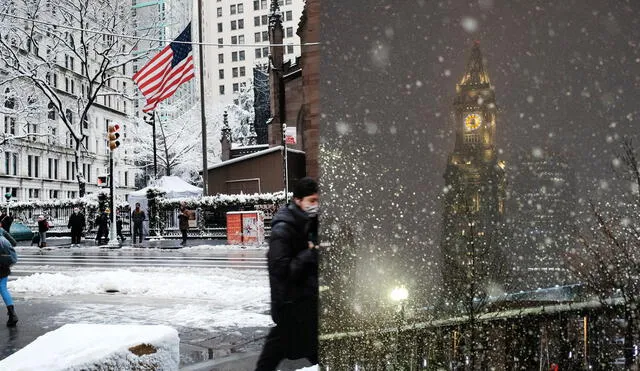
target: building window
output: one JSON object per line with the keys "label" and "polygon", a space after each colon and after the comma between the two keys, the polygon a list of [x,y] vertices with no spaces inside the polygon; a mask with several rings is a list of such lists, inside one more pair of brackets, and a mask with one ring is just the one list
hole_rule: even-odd
{"label": "building window", "polygon": [[238,42],[239,44],[243,44],[245,43],[245,39],[244,35],[239,35],[238,38]]}
{"label": "building window", "polygon": [[286,11],[285,16],[285,20],[287,21],[291,21],[292,19],[292,11]]}
{"label": "building window", "polygon": [[235,5],[231,5],[230,8],[230,13],[231,15],[235,15],[236,13],[237,6],[234,4]]}
{"label": "building window", "polygon": [[52,120],[55,120],[56,118],[56,110],[54,104],[50,102],[49,104],[48,102],[48,118]]}
{"label": "building window", "polygon": [[260,4],[259,0],[254,0],[253,3],[253,7],[255,12],[256,11],[260,9]]}
{"label": "building window", "polygon": [[268,41],[269,39],[268,31],[263,31],[262,33],[262,37],[263,41]]}
{"label": "building window", "polygon": [[219,72],[219,79],[224,79],[224,69],[220,69]]}
{"label": "building window", "polygon": [[238,83],[234,83],[233,86],[233,93],[237,93],[239,90],[239,85]]}
{"label": "building window", "polygon": [[218,55],[219,64],[220,63],[224,63],[224,53],[223,55],[222,53]]}
{"label": "building window", "polygon": [[245,76],[246,72],[246,68],[244,67],[240,67],[240,76],[243,77]]}
{"label": "building window", "polygon": [[223,32],[223,25],[222,23],[218,23],[217,26],[218,32]]}
{"label": "building window", "polygon": [[53,159],[49,158],[48,161],[48,178],[51,179],[58,179],[58,159]]}
{"label": "building window", "polygon": [[254,42],[258,43],[259,42],[261,41],[260,34],[260,32],[256,32],[254,35]]}
{"label": "building window", "polygon": [[262,54],[264,58],[267,58],[269,54],[269,48],[267,47],[263,47],[263,49]]}
{"label": "building window", "polygon": [[234,51],[233,53],[232,51],[232,62],[237,62],[238,60],[238,52]]}
{"label": "building window", "polygon": [[224,85],[220,85],[219,88],[219,93],[220,95],[224,95],[225,93],[225,89]]}
{"label": "building window", "polygon": [[67,120],[70,125],[73,125],[73,118],[72,111],[70,109],[66,109],[65,114]]}
{"label": "building window", "polygon": [[4,117],[5,129],[5,134],[9,134],[14,135],[16,134],[16,120],[14,117],[6,116]]}
{"label": "building window", "polygon": [[267,7],[267,0],[260,0],[261,4],[261,9],[266,9]]}
{"label": "building window", "polygon": [[17,188],[13,187],[6,187],[6,193],[10,193],[11,194],[13,198],[17,198],[17,192],[18,192]]}
{"label": "building window", "polygon": [[231,39],[231,44],[235,44],[234,45],[238,43],[238,39],[237,36],[232,36]]}
{"label": "building window", "polygon": [[236,67],[235,66],[232,70],[232,76],[233,78],[237,78],[238,76],[238,68]]}
{"label": "building window", "polygon": [[238,57],[240,61],[244,61],[245,59],[245,51],[239,51],[238,56]]}
{"label": "building window", "polygon": [[287,27],[286,30],[286,37],[293,37],[293,28],[291,27]]}
{"label": "building window", "polygon": [[244,19],[240,19],[239,21],[238,19],[238,29],[244,29]]}
{"label": "building window", "polygon": [[128,172],[125,172],[124,175],[124,183],[125,187],[128,187]]}
{"label": "building window", "polygon": [[293,45],[287,45],[287,53],[292,54],[294,52],[294,48]]}
{"label": "building window", "polygon": [[268,23],[268,17],[267,15],[263,15],[262,18],[262,23],[263,25],[267,25]]}
{"label": "building window", "polygon": [[231,30],[236,30],[237,28],[237,22],[238,21],[234,20],[230,22],[230,26]]}
{"label": "building window", "polygon": [[243,14],[244,10],[243,5],[242,3],[237,5],[237,10],[238,14]]}
{"label": "building window", "polygon": [[260,27],[260,18],[261,17],[258,16],[254,17],[254,26],[258,27],[259,25]]}
{"label": "building window", "polygon": [[223,46],[223,38],[218,38],[218,42],[219,48],[222,48]]}
{"label": "building window", "polygon": [[255,58],[258,59],[262,57],[261,50],[261,48],[256,48],[255,51]]}
{"label": "building window", "polygon": [[52,199],[58,199],[58,190],[49,190],[49,198]]}
{"label": "building window", "polygon": [[285,0],[285,5],[291,5],[292,4],[292,0]]}
{"label": "building window", "polygon": [[222,15],[222,7],[218,7],[217,10],[217,17],[221,17]]}
{"label": "building window", "polygon": [[8,88],[6,88],[5,93],[6,97],[5,98],[4,107],[10,109],[14,109],[15,105],[15,97],[11,96],[11,90]]}
{"label": "building window", "polygon": [[18,167],[17,165],[18,159],[18,155],[17,153],[9,152],[5,152],[5,173],[8,175],[12,175],[17,176],[18,174],[18,170],[17,172]]}
{"label": "building window", "polygon": [[38,199],[39,197],[39,189],[29,189],[29,199]]}

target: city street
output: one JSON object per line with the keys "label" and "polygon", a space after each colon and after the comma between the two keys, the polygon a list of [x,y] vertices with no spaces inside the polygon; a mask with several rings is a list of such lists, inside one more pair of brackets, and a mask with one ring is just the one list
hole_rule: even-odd
{"label": "city street", "polygon": [[[136,248],[126,245],[118,249],[98,248],[88,241],[84,247],[69,247],[68,239],[51,239],[48,249],[40,249],[21,242],[17,250],[21,260],[13,268],[9,284],[20,320],[16,329],[0,328],[0,337],[9,341],[0,347],[0,360],[24,347],[39,336],[68,323],[166,324],[175,327],[180,333],[181,364],[191,370],[252,370],[271,322],[268,312],[269,298],[265,253],[266,247],[253,247],[227,246],[218,241],[189,241],[190,247],[175,250],[176,241],[144,241],[143,245],[152,247]],[[305,361],[283,363],[281,370],[293,370],[308,365]]]}

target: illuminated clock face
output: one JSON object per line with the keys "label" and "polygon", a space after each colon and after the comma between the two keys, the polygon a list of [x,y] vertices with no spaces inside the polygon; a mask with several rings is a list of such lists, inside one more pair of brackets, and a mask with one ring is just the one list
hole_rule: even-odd
{"label": "illuminated clock face", "polygon": [[470,113],[472,114],[468,114],[465,118],[465,128],[468,132],[469,131],[475,130],[480,127],[481,123],[481,118],[479,114],[475,113]]}

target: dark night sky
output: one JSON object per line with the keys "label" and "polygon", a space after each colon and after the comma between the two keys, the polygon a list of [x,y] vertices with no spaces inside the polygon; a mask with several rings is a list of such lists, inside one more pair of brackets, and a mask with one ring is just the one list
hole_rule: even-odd
{"label": "dark night sky", "polygon": [[[496,95],[499,112],[497,122],[497,143],[511,179],[521,156],[530,154],[536,149],[562,154],[575,170],[579,180],[579,194],[602,198],[611,196],[602,187],[603,181],[613,184],[611,162],[619,148],[616,138],[637,136],[640,119],[640,2],[587,0],[543,1],[485,0],[463,1],[393,1],[369,0],[323,2],[322,18],[322,140],[327,149],[359,153],[343,158],[344,166],[337,170],[325,161],[322,184],[340,192],[325,193],[326,229],[336,220],[359,219],[362,227],[359,252],[367,272],[376,273],[364,279],[367,287],[393,284],[391,276],[404,283],[417,272],[428,281],[438,277],[437,270],[428,263],[436,261],[440,233],[443,179],[447,155],[453,150],[454,129],[450,116],[456,83],[460,81],[474,39],[479,41]],[[383,225],[385,229],[374,229],[372,225]]]}

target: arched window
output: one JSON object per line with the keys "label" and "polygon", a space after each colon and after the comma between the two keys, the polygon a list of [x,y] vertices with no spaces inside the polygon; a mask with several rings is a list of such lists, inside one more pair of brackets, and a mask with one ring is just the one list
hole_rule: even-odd
{"label": "arched window", "polygon": [[4,107],[10,109],[14,109],[15,107],[15,97],[11,96],[11,90],[8,88],[6,88],[5,93],[5,98]]}
{"label": "arched window", "polygon": [[48,118],[52,120],[56,120],[56,111],[55,107],[53,103],[49,102],[48,107]]}

